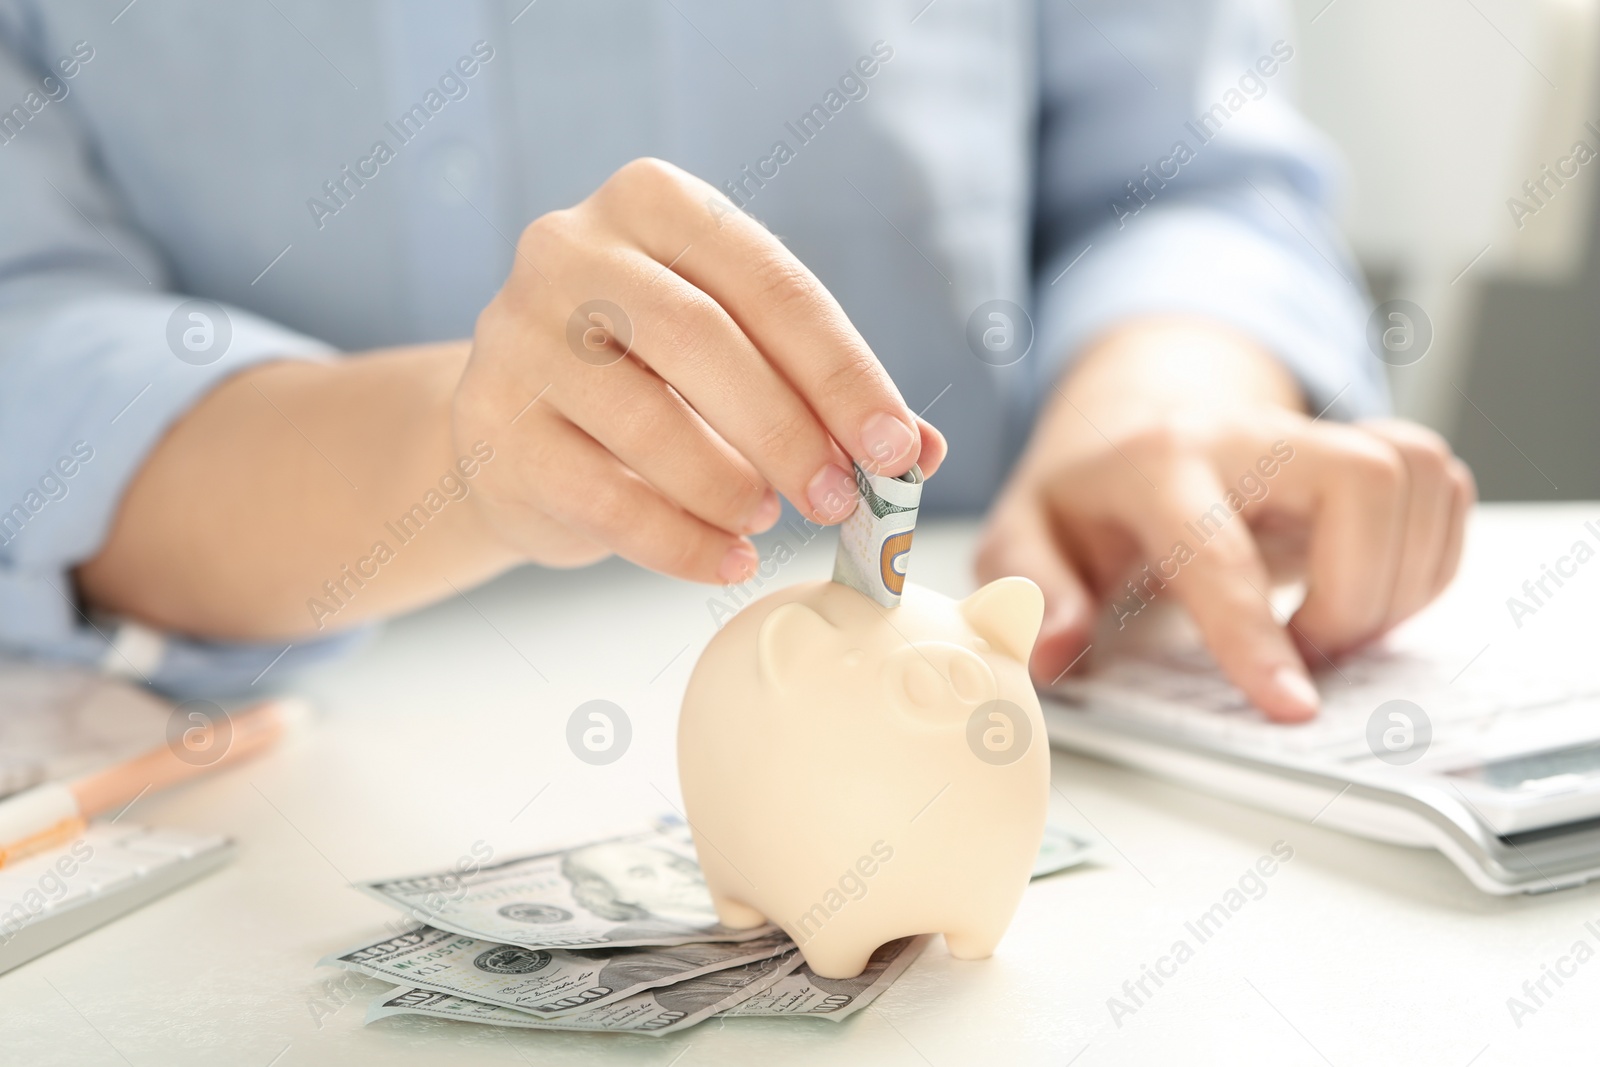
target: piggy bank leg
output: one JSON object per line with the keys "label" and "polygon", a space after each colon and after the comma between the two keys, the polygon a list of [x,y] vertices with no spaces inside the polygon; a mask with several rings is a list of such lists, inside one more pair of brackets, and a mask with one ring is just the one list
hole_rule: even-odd
{"label": "piggy bank leg", "polygon": [[820,977],[834,979],[854,978],[864,971],[877,944],[863,944],[859,938],[841,937],[829,937],[824,930],[805,942],[801,947],[802,954],[811,970]]}
{"label": "piggy bank leg", "polygon": [[713,905],[722,924],[735,929],[748,929],[765,924],[768,920],[761,912],[743,903],[720,894],[714,890],[711,893]]}
{"label": "piggy bank leg", "polygon": [[742,893],[751,887],[751,883],[728,864],[715,849],[701,847],[699,851],[703,878],[720,922],[733,929],[747,929],[763,925],[769,920],[765,915],[739,898]]}
{"label": "piggy bank leg", "polygon": [[944,935],[946,943],[952,957],[964,960],[975,960],[986,959],[992,956],[1004,931],[1003,927],[996,930],[973,930],[947,931]]}

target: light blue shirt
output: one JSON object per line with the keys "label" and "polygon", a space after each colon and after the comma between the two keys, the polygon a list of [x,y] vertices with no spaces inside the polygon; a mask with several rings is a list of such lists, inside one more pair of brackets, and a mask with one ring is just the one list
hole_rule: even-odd
{"label": "light blue shirt", "polygon": [[[1382,409],[1382,369],[1364,348],[1366,295],[1326,216],[1331,156],[1289,103],[1297,55],[1275,8],[1243,0],[832,0],[752,4],[728,0],[517,0],[465,3],[159,0],[136,3],[0,0],[0,650],[115,666],[130,659],[118,620],[86,617],[75,603],[70,570],[101,546],[126,485],[165,430],[220,379],[256,362],[464,336],[507,273],[518,231],[542,212],[576,203],[630,158],[659,155],[712,182],[781,237],[837,297],[907,397],[950,438],[951,457],[924,497],[929,510],[981,509],[999,486],[1051,381],[1085,344],[1124,319],[1190,313],[1230,324],[1279,355],[1317,407],[1340,417]],[[283,649],[168,638],[137,671],[173,692],[246,686]],[[329,645],[295,647],[283,669]],[[208,488],[196,485],[186,508],[205,509]]]}

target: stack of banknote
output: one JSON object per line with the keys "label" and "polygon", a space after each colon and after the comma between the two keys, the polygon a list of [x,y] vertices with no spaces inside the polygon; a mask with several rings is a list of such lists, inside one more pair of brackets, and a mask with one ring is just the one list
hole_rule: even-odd
{"label": "stack of banknote", "polygon": [[[732,930],[717,921],[685,828],[668,823],[643,833],[500,862],[471,863],[446,872],[363,883],[357,887],[400,911],[406,917],[385,934],[320,961],[396,983],[370,1004],[367,1022],[395,1015],[421,1015],[518,1028],[662,1034],[683,1030],[713,1016],[816,1016],[841,1020],[871,1003],[916,959],[929,936],[902,938],[879,947],[863,974],[851,979],[823,979],[807,967],[794,942],[774,926]],[[1078,863],[1087,845],[1058,830],[1048,834],[1035,876]]]}

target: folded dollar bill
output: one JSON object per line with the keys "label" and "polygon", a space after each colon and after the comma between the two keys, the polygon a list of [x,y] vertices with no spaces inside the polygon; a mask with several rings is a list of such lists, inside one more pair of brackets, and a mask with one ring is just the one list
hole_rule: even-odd
{"label": "folded dollar bill", "polygon": [[932,935],[923,935],[889,942],[874,952],[865,971],[852,979],[831,979],[819,977],[806,965],[802,965],[765,989],[719,1014],[726,1017],[808,1015],[840,1020],[867,1006],[898,979],[900,975],[921,953]]}
{"label": "folded dollar bill", "polygon": [[450,871],[359,883],[357,888],[403,912],[413,920],[443,930],[501,944],[537,949],[679,945],[694,942],[738,942],[769,936],[777,930],[770,925],[744,930],[727,928],[718,921],[687,834],[669,827],[501,862],[467,874]]}
{"label": "folded dollar bill", "polygon": [[410,985],[547,1017],[564,1016],[624,1000],[647,989],[674,984],[712,972],[759,961],[794,950],[794,943],[780,933],[743,942],[722,942],[598,950],[536,949],[495,943],[423,925],[394,936],[328,955],[320,963],[339,966],[403,985]]}
{"label": "folded dollar bill", "polygon": [[896,607],[901,599],[923,483],[919,467],[897,477],[869,474],[856,465],[855,474],[860,499],[856,510],[841,523],[832,580],[856,589],[884,607]]}
{"label": "folded dollar bill", "polygon": [[706,974],[670,985],[648,990],[612,1003],[554,1017],[542,1017],[514,1009],[423,988],[407,988],[382,994],[370,1005],[366,1021],[370,1023],[389,1016],[413,1014],[519,1028],[638,1033],[660,1036],[687,1028],[765,990],[802,964],[798,952],[791,951],[782,955]]}

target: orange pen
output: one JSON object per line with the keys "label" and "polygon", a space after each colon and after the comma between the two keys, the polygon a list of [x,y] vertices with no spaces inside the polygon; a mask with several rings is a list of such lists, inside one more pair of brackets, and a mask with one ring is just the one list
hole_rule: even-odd
{"label": "orange pen", "polygon": [[[59,846],[83,831],[89,819],[134,801],[147,792],[160,790],[244,760],[268,747],[280,739],[289,725],[303,714],[304,704],[291,700],[271,700],[228,714],[224,725],[198,714],[201,724],[184,731],[176,743],[160,745],[119,764],[68,781],[47,783],[30,788],[0,801],[0,868],[36,852]],[[222,751],[213,758],[205,751],[225,729]]]}

